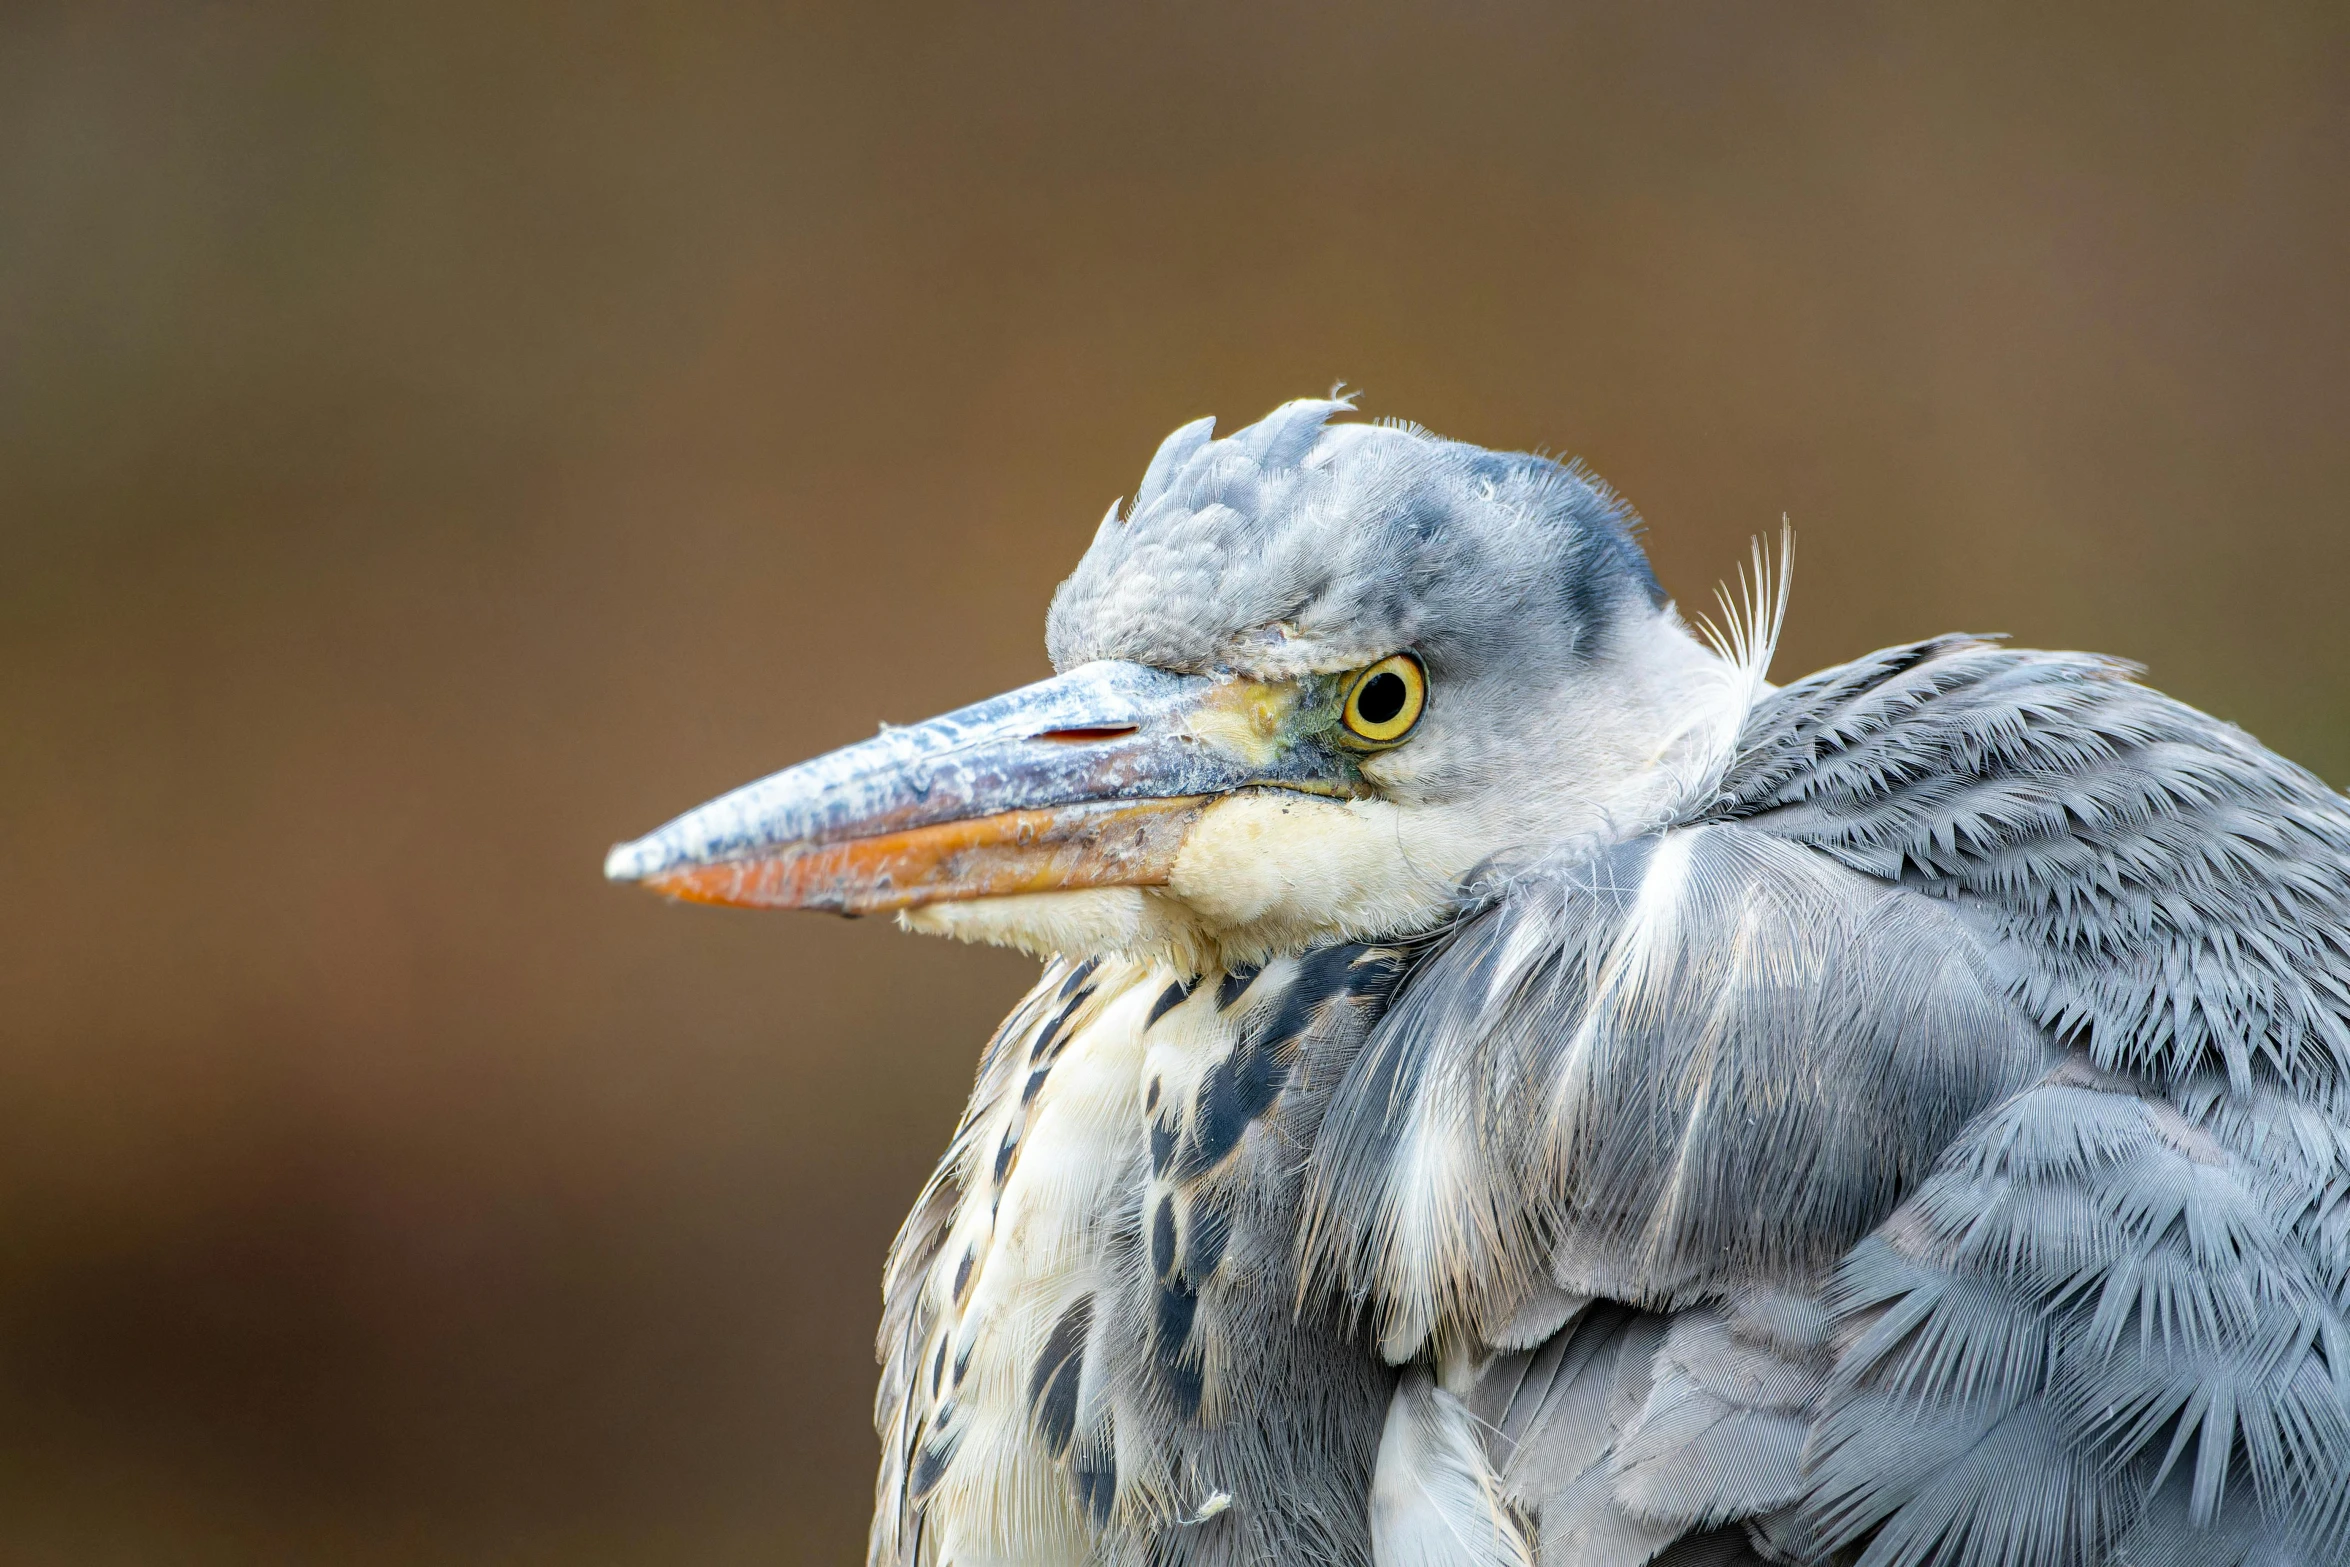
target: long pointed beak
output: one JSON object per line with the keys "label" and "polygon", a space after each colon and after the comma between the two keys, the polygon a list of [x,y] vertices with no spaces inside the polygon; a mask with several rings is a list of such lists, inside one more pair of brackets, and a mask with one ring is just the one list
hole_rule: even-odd
{"label": "long pointed beak", "polygon": [[918,725],[899,728],[736,789],[609,853],[605,874],[683,899],[741,906],[880,913],[942,901],[1093,886],[1165,884],[1185,835],[1212,797],[1256,785],[1349,795],[1359,786],[1351,757],[1311,721],[1315,684],[1265,684],[1237,677],[1188,676],[1129,663],[1099,662]]}

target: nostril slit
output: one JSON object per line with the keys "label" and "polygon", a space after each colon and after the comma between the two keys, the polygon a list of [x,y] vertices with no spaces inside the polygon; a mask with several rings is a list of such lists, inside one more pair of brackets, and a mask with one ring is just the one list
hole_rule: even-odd
{"label": "nostril slit", "polygon": [[1137,733],[1137,726],[1127,725],[1059,729],[1045,732],[1033,737],[1041,741],[1076,743],[1103,741],[1125,737]]}

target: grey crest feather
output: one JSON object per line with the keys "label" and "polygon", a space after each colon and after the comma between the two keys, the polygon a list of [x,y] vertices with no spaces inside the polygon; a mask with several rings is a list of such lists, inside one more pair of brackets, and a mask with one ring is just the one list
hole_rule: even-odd
{"label": "grey crest feather", "polygon": [[1133,512],[1142,513],[1154,509],[1164,497],[1175,475],[1182,471],[1191,458],[1212,440],[1216,422],[1213,416],[1198,419],[1179,427],[1164,440],[1148,465],[1133,500]]}
{"label": "grey crest feather", "polygon": [[1475,659],[1549,642],[1566,649],[1607,633],[1621,604],[1662,602],[1634,536],[1631,509],[1589,473],[1536,455],[1497,453],[1397,426],[1332,421],[1348,400],[1295,401],[1225,439],[1212,439],[1213,420],[1195,421],[1172,434],[1154,457],[1123,522],[1105,524],[1048,611],[1047,648],[1059,669],[1096,659],[1126,659],[1185,671],[1232,667],[1275,676],[1348,669],[1409,646],[1438,662],[1454,651]]}

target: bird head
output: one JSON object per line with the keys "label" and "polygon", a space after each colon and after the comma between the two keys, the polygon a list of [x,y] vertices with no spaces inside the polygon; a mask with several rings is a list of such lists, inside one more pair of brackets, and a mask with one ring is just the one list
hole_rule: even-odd
{"label": "bird head", "polygon": [[1347,938],[1398,937],[1432,928],[1455,907],[1466,877],[1567,841],[1625,838],[1667,820],[1718,774],[1762,671],[1693,637],[1659,590],[1622,501],[1580,467],[1443,440],[1411,426],[1335,420],[1349,402],[1305,399],[1219,441],[1208,419],[1179,428],[1157,450],[1130,504],[1113,506],[1047,615],[1054,678],[820,757],[726,794],[611,852],[606,873],[686,900],[898,915],[910,927],[1048,952],[1162,954],[1195,970]]}

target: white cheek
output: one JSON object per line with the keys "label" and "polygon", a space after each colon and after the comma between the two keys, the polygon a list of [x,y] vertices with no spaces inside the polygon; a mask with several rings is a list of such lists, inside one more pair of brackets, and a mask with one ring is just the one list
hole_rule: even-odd
{"label": "white cheek", "polygon": [[1225,931],[1249,926],[1300,933],[1398,931],[1441,915],[1462,872],[1478,858],[1474,848],[1458,840],[1440,814],[1376,801],[1338,802],[1268,791],[1233,796],[1211,807],[1188,836],[1174,866],[1169,889],[1211,925]]}
{"label": "white cheek", "polygon": [[939,903],[899,914],[901,928],[971,942],[1011,947],[1044,959],[1056,955],[1117,955],[1159,960],[1186,972],[1200,972],[1209,949],[1188,909],[1152,889],[1106,887]]}

